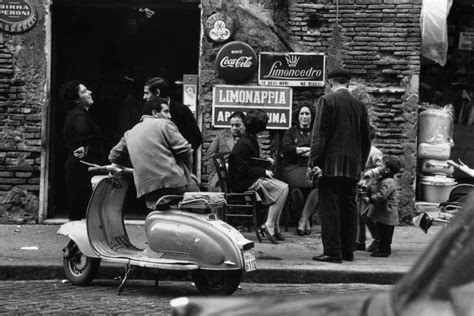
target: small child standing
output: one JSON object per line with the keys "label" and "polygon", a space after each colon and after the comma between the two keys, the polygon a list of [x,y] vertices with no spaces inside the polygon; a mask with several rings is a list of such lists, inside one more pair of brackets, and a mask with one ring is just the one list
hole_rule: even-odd
{"label": "small child standing", "polygon": [[398,197],[397,184],[394,176],[400,172],[400,161],[393,157],[388,157],[383,160],[378,183],[371,187],[371,193],[367,199],[372,204],[368,212],[367,216],[375,222],[379,241],[379,247],[370,255],[373,257],[388,257],[391,253],[391,246],[394,230],[394,226],[399,224],[398,203]]}
{"label": "small child standing", "polygon": [[[372,144],[365,168],[361,175],[361,178],[357,185],[356,202],[358,213],[358,219],[356,243],[356,250],[366,250],[365,241],[366,243],[366,225],[369,230],[374,240],[371,245],[367,249],[370,253],[378,247],[378,236],[375,227],[375,223],[366,216],[367,211],[369,206],[364,197],[367,197],[367,189],[374,183],[379,174],[383,158],[383,154],[377,147]],[[370,127],[372,143],[374,141],[376,133],[375,132],[375,128],[372,124]]]}

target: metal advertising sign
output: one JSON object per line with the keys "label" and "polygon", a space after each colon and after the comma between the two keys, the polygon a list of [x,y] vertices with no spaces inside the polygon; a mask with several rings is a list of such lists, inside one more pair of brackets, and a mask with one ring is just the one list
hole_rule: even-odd
{"label": "metal advertising sign", "polygon": [[235,83],[242,83],[250,79],[254,75],[257,70],[257,57],[255,52],[251,46],[245,43],[238,41],[234,41],[224,45],[219,51],[216,57],[216,65],[218,77],[225,80],[226,82]]}
{"label": "metal advertising sign", "polygon": [[9,32],[14,33],[18,33],[23,32],[33,27],[36,22],[37,18],[35,9],[29,0],[0,0],[0,29]]}
{"label": "metal advertising sign", "polygon": [[262,52],[259,55],[258,82],[261,85],[284,86],[290,86],[301,87],[310,86],[323,87],[325,83],[325,55],[321,53],[288,53]]}
{"label": "metal advertising sign", "polygon": [[215,42],[224,42],[228,40],[231,36],[234,30],[234,24],[232,19],[223,12],[219,12],[209,16],[204,25],[204,31],[206,35],[210,39]]}
{"label": "metal advertising sign", "polygon": [[196,115],[197,100],[198,82],[198,76],[193,74],[184,74],[183,77],[183,104],[184,104],[190,108],[191,112],[195,115]]}
{"label": "metal advertising sign", "polygon": [[459,41],[459,46],[458,48],[462,50],[474,50],[474,32],[460,32]]}
{"label": "metal advertising sign", "polygon": [[232,113],[236,111],[241,111],[246,112],[251,109],[260,109],[265,111],[269,118],[267,129],[288,129],[291,125],[292,103],[292,89],[287,87],[242,86],[226,85],[216,85],[213,89],[212,118],[212,123],[214,127],[223,128],[229,127],[229,118]]}

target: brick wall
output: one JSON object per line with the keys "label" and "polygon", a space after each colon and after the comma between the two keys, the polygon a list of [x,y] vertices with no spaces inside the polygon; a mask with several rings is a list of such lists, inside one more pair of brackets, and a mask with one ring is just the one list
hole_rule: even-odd
{"label": "brick wall", "polygon": [[[354,77],[350,84],[352,92],[367,105],[372,123],[377,129],[375,143],[386,155],[398,156],[402,160],[403,172],[400,179],[401,195],[401,214],[403,219],[408,219],[413,211],[414,192],[413,187],[416,165],[416,142],[418,91],[418,78],[420,69],[420,49],[421,41],[419,23],[421,0],[317,0],[313,1],[288,0],[284,1],[228,1],[224,4],[219,1],[203,1],[203,22],[213,11],[226,10],[236,23],[234,39],[243,41],[251,45],[257,52],[266,51],[322,52],[327,54],[327,71],[341,66],[351,71]],[[209,42],[206,38],[202,38],[200,107],[203,114],[203,127],[205,141],[203,147],[203,167],[204,181],[208,162],[205,154],[207,147],[215,132],[211,128],[212,85],[224,83],[216,78],[214,62],[215,56],[222,45]],[[293,106],[303,104],[313,104],[324,91],[316,88],[294,88]],[[274,136],[268,134],[262,142],[265,155]],[[319,20],[320,24],[316,23],[317,27],[307,27],[310,21]],[[257,84],[256,76],[246,84]]]}
{"label": "brick wall", "polygon": [[46,98],[45,87],[47,73],[46,68],[46,59],[45,44],[46,32],[44,24],[45,9],[42,0],[33,1],[37,11],[38,19],[33,28],[23,33],[12,33],[0,32],[0,197],[4,197],[6,193],[15,187],[32,192],[37,196],[39,192],[41,153],[41,147],[42,111],[44,107]]}
{"label": "brick wall", "polygon": [[[372,122],[377,128],[376,144],[386,154],[395,155],[401,158],[404,170],[400,182],[402,190],[401,201],[403,217],[409,216],[413,209],[413,182],[415,177],[418,79],[420,63],[420,41],[419,18],[422,0],[315,0],[311,1],[291,0],[270,1],[266,0],[238,1],[202,0],[202,23],[213,12],[224,10],[233,18],[236,28],[233,38],[250,44],[257,52],[270,51],[322,52],[327,54],[327,71],[343,65],[355,75],[350,88],[368,107]],[[47,8],[42,0],[35,0],[34,4],[38,14],[38,21],[32,29],[20,34],[0,33],[0,197],[16,186],[38,194],[40,177],[41,119],[46,101],[45,85],[47,78],[45,43],[46,34],[44,17]],[[204,37],[201,41],[199,106],[203,117],[203,132],[204,136],[202,170],[203,180],[207,180],[208,161],[206,151],[216,131],[211,126],[212,86],[226,83],[217,78],[214,63],[217,53],[223,44],[212,43]],[[325,90],[321,88],[293,88],[293,103],[295,107],[302,104],[313,104]],[[283,132],[272,132],[265,135],[261,140],[264,156],[270,152],[272,141]],[[314,29],[308,28],[308,20],[315,17],[321,20],[321,25]],[[254,85],[258,83],[255,75],[247,84]]]}

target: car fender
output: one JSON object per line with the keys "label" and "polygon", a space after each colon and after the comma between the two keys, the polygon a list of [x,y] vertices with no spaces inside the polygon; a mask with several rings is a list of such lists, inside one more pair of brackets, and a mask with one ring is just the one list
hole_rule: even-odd
{"label": "car fender", "polygon": [[86,222],[84,219],[79,221],[71,221],[64,224],[58,229],[57,234],[66,236],[75,242],[83,254],[88,257],[99,258],[99,257],[93,250],[90,244],[87,232]]}

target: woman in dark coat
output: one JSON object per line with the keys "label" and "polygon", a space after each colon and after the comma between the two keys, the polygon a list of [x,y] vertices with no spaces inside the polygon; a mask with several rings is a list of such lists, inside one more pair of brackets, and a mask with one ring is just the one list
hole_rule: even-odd
{"label": "woman in dark coat", "polygon": [[258,194],[258,198],[262,204],[269,206],[266,222],[261,227],[259,233],[267,237],[273,243],[277,244],[277,240],[284,240],[279,225],[280,216],[288,194],[288,185],[280,180],[273,178],[273,172],[255,162],[260,156],[259,143],[258,145],[257,134],[265,130],[269,118],[263,110],[250,110],[247,114],[244,121],[245,127],[245,133],[235,145],[229,157],[229,182],[234,192],[243,192],[247,190],[255,190]]}
{"label": "woman in dark coat", "polygon": [[88,202],[92,192],[90,180],[91,176],[86,166],[79,161],[82,160],[92,163],[99,164],[105,164],[105,154],[103,146],[103,142],[98,125],[94,121],[89,112],[89,107],[94,103],[90,91],[80,81],[71,81],[64,84],[61,88],[61,98],[67,112],[63,131],[65,143],[67,150],[67,158],[65,164],[65,176],[68,211],[70,220],[78,220],[85,218]]}
{"label": "woman in dark coat", "polygon": [[[282,142],[282,146],[284,158],[281,176],[281,180],[289,184],[292,204],[300,206],[304,202],[302,209],[301,215],[296,232],[300,236],[311,234],[311,227],[309,219],[313,212],[315,211],[318,200],[318,189],[311,187],[305,179],[311,143],[311,133],[313,113],[311,107],[303,105],[297,111],[297,124],[293,126],[285,132]],[[304,199],[303,190],[306,194],[306,199]]]}

